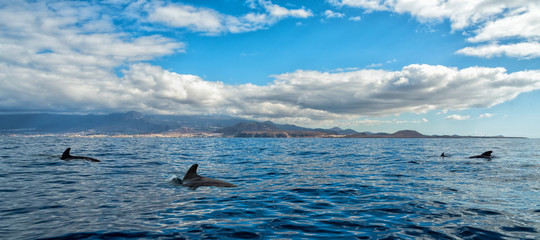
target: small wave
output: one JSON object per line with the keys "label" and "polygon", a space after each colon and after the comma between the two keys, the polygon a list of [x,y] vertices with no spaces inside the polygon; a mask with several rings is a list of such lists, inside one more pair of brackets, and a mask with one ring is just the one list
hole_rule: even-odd
{"label": "small wave", "polygon": [[467,226],[463,227],[460,227],[456,229],[456,235],[461,238],[472,239],[503,239],[509,237],[505,235],[497,232],[486,230],[479,228]]}
{"label": "small wave", "polygon": [[96,232],[85,232],[83,233],[70,233],[65,235],[43,238],[39,238],[39,240],[65,240],[88,239],[161,239],[186,239],[185,237],[181,237],[179,233],[163,234],[156,233],[150,232],[112,232],[108,233]]}
{"label": "small wave", "polygon": [[172,175],[168,177],[167,177],[166,181],[173,185],[177,186],[181,186],[182,184],[182,178],[181,178],[176,175]]}
{"label": "small wave", "polygon": [[484,216],[487,215],[503,215],[500,213],[495,211],[479,209],[475,208],[472,208],[468,209],[468,212],[472,212],[476,214]]}
{"label": "small wave", "polygon": [[311,151],[301,151],[299,152],[294,152],[290,153],[290,155],[297,156],[302,156],[319,155],[326,155],[331,153],[325,151],[321,152]]}
{"label": "small wave", "polygon": [[502,227],[500,228],[504,231],[513,232],[522,232],[537,233],[537,232],[534,228],[530,227],[516,226],[512,227]]}

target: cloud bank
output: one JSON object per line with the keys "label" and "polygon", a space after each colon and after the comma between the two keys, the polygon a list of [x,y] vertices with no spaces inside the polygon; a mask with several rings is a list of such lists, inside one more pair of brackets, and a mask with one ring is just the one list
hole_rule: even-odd
{"label": "cloud bank", "polygon": [[97,78],[95,74],[66,75],[61,72],[47,72],[20,67],[8,71],[7,66],[0,64],[0,80],[2,85],[7,87],[2,88],[0,94],[7,97],[0,101],[0,109],[57,110],[73,111],[101,109],[107,111],[119,111],[136,110],[146,112],[197,114],[225,114],[263,120],[272,120],[278,122],[299,122],[310,123],[357,118],[363,116],[384,116],[409,112],[422,113],[432,110],[461,110],[471,108],[486,108],[512,99],[521,93],[540,89],[540,71],[524,71],[509,73],[503,68],[490,68],[474,67],[461,69],[429,65],[409,65],[398,71],[370,70],[361,70],[335,73],[299,70],[294,72],[275,75],[273,83],[263,86],[249,84],[239,85],[230,85],[219,82],[206,81],[198,76],[174,73],[149,64],[137,63],[130,66],[121,78],[106,72],[101,72]]}

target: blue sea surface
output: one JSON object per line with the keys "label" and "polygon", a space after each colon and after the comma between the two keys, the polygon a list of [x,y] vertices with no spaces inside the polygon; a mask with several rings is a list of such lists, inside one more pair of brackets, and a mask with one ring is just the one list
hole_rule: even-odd
{"label": "blue sea surface", "polygon": [[[2,136],[0,142],[0,239],[327,239],[331,238],[348,239],[540,239],[540,139],[250,139],[228,138],[80,138],[58,137],[14,137]],[[199,163],[199,174],[237,184],[238,188],[199,187],[195,190],[173,184],[171,180],[183,176],[189,167]],[[94,157],[103,161],[98,163],[81,160],[63,161],[58,158],[67,147],[72,147],[71,154]],[[491,149],[495,157],[491,160],[467,158]],[[439,157],[442,152],[451,156],[444,158]]]}

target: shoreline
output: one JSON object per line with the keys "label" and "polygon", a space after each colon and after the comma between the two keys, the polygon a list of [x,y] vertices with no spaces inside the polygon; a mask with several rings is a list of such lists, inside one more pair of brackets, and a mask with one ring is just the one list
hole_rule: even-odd
{"label": "shoreline", "polygon": [[347,135],[342,135],[322,134],[318,136],[303,136],[283,134],[265,134],[246,136],[224,136],[220,133],[184,133],[180,134],[162,133],[134,134],[95,134],[73,133],[37,133],[35,134],[0,134],[0,136],[15,137],[57,137],[80,138],[322,138],[345,139],[423,139],[462,139],[466,138],[487,139],[530,139],[526,137],[490,136],[458,136],[442,135],[406,136],[392,136],[392,134],[384,135],[365,135],[361,136]]}

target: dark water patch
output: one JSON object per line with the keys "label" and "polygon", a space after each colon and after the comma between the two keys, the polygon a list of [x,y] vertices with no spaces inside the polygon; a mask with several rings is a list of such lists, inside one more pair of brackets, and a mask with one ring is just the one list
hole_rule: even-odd
{"label": "dark water patch", "polygon": [[438,239],[454,239],[453,237],[444,233],[435,231],[427,227],[413,225],[409,225],[404,227],[405,231],[406,234],[415,238],[419,238]]}
{"label": "dark water patch", "polygon": [[290,210],[283,211],[283,213],[284,213],[292,215],[294,215],[307,216],[313,212],[305,210],[299,209],[294,209]]}
{"label": "dark water patch", "polygon": [[460,227],[456,229],[456,236],[461,237],[459,238],[474,239],[505,239],[507,236],[503,234],[492,231],[486,230],[479,228],[467,226],[463,227]]}
{"label": "dark water patch", "polygon": [[53,209],[62,208],[65,206],[61,205],[46,205],[48,206],[44,206],[37,208],[40,210]]}
{"label": "dark water patch", "polygon": [[321,191],[320,189],[312,188],[294,188],[296,189],[292,189],[289,191],[296,193],[308,195],[316,195],[318,196]]}
{"label": "dark water patch", "polygon": [[112,205],[106,204],[108,205],[101,205],[97,208],[104,209],[114,209],[118,207],[119,206]]}
{"label": "dark water patch", "polygon": [[456,193],[460,191],[454,188],[446,187],[448,188],[443,188],[441,189],[443,193],[444,192],[449,192]]}
{"label": "dark water patch", "polygon": [[183,237],[178,233],[167,234],[163,234],[148,232],[112,232],[108,233],[94,232],[86,232],[82,233],[75,233],[52,237],[42,238],[37,238],[40,240],[62,240],[85,239],[177,239],[181,240],[182,239],[187,239]]}
{"label": "dark water patch", "polygon": [[320,222],[331,225],[332,225],[332,228],[336,228],[340,229],[349,230],[359,231],[369,233],[386,232],[392,229],[390,229],[390,228],[382,225],[374,224],[373,222],[359,221],[358,222],[342,219],[344,220],[324,220]]}
{"label": "dark water patch", "polygon": [[218,154],[220,155],[216,155],[212,157],[219,158],[223,158],[232,157],[235,155],[233,154]]}
{"label": "dark water patch", "polygon": [[9,193],[16,192],[19,190],[17,189],[0,189],[0,192]]}
{"label": "dark water patch", "polygon": [[486,216],[493,215],[503,215],[500,213],[495,211],[479,209],[475,208],[471,208],[467,209],[468,212],[472,212],[477,214],[480,215]]}
{"label": "dark water patch", "polygon": [[271,176],[285,176],[293,174],[289,172],[269,172],[264,175]]}
{"label": "dark water patch", "polygon": [[399,208],[393,208],[390,207],[386,208],[377,208],[368,210],[369,212],[373,212],[373,211],[377,212],[381,212],[391,214],[410,214],[414,213],[414,212]]}
{"label": "dark water patch", "polygon": [[65,185],[69,185],[77,183],[76,181],[66,180],[60,179],[56,179],[58,180],[47,181],[46,183],[56,184]]}
{"label": "dark water patch", "polygon": [[7,145],[9,146],[4,146],[3,149],[5,150],[9,150],[18,149],[21,147],[18,145],[10,145],[12,146]]}
{"label": "dark water patch", "polygon": [[135,175],[139,172],[136,170],[130,168],[132,167],[124,167],[126,168],[121,168],[109,171],[106,173],[104,174],[107,175]]}
{"label": "dark water patch", "polygon": [[262,236],[258,234],[253,232],[240,231],[236,231],[229,235],[231,238],[240,239],[261,239],[262,237]]}
{"label": "dark water patch", "polygon": [[384,218],[386,216],[404,216],[410,214],[414,214],[415,212],[402,209],[398,208],[386,207],[380,207],[378,208],[370,208],[364,209],[350,210],[344,211],[347,215],[356,216],[372,216]]}
{"label": "dark water patch", "polygon": [[40,207],[22,207],[20,208],[16,208],[8,209],[4,210],[0,209],[0,214],[3,216],[9,216],[22,214],[26,214],[34,212],[40,209]]}
{"label": "dark water patch", "polygon": [[305,233],[324,234],[335,234],[339,235],[343,232],[333,230],[333,229],[326,228],[315,225],[294,223],[285,223],[273,226],[274,229],[279,230],[287,230]]}
{"label": "dark water patch", "polygon": [[411,177],[411,176],[403,174],[395,173],[391,174],[385,174],[386,177],[399,178],[406,178]]}
{"label": "dark water patch", "polygon": [[328,152],[324,151],[320,152],[314,151],[300,151],[298,152],[294,152],[290,153],[290,155],[297,156],[317,156],[331,154]]}
{"label": "dark water patch", "polygon": [[307,208],[317,210],[327,209],[331,209],[335,207],[333,204],[321,202],[317,202],[315,203],[309,204],[305,206]]}
{"label": "dark water patch", "polygon": [[533,233],[537,233],[536,229],[531,227],[515,226],[513,227],[502,227],[500,228],[504,231],[511,232],[524,232]]}
{"label": "dark water patch", "polygon": [[[329,224],[339,228],[354,228],[359,229],[364,228],[367,226],[356,222],[345,220],[325,220],[320,222],[324,223]],[[382,230],[385,231],[386,229]]]}

